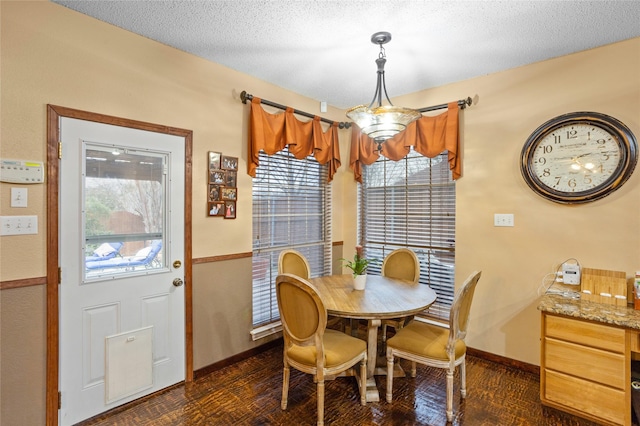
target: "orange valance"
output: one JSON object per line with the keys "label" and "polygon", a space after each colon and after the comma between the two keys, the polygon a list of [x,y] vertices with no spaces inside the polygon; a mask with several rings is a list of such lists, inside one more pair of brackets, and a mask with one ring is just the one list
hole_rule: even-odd
{"label": "orange valance", "polygon": [[259,167],[259,153],[261,149],[268,155],[273,155],[288,146],[290,152],[298,159],[303,159],[312,154],[320,164],[328,164],[328,181],[330,182],[341,163],[340,159],[338,137],[338,122],[330,126],[327,132],[323,131],[319,116],[308,122],[301,122],[294,115],[293,108],[287,108],[284,113],[274,114],[266,113],[260,104],[261,99],[254,96],[251,101],[249,129],[248,162],[248,174],[255,177],[257,167]]}
{"label": "orange valance", "polygon": [[[397,161],[405,157],[413,146],[415,151],[427,157],[433,158],[444,151],[448,151],[448,160],[453,179],[458,179],[462,172],[462,163],[459,150],[459,138],[458,119],[459,107],[457,102],[450,102],[446,112],[436,116],[424,116],[408,125],[406,129],[382,144],[381,153],[387,158]],[[350,157],[350,167],[353,171],[355,180],[362,183],[362,165],[370,165],[379,158],[379,154],[376,150],[376,143],[369,137],[361,133],[358,127],[354,124],[352,135]]]}

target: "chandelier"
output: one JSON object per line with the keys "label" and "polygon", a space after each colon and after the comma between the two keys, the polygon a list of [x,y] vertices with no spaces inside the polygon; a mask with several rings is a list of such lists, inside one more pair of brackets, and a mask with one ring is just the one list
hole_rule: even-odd
{"label": "chandelier", "polygon": [[[383,46],[391,40],[391,34],[388,32],[376,32],[371,37],[371,42],[380,46],[380,53],[376,61],[377,67],[377,83],[375,92],[372,100],[369,106],[360,105],[347,110],[346,116],[355,122],[359,127],[363,133],[367,135],[378,144],[378,151],[380,151],[382,143],[400,132],[406,129],[407,125],[421,117],[420,111],[407,108],[394,106],[388,96],[386,89],[384,67],[386,60],[385,52]],[[382,105],[382,93],[390,105]]]}

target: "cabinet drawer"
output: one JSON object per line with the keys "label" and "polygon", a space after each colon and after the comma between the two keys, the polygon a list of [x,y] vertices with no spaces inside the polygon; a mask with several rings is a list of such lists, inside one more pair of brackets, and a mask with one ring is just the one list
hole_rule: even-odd
{"label": "cabinet drawer", "polygon": [[625,363],[625,356],[623,355],[579,345],[554,339],[546,338],[545,341],[544,364],[546,368],[561,371],[564,373],[586,379],[619,389],[625,389],[624,375]]}
{"label": "cabinet drawer", "polygon": [[621,328],[617,328],[600,324],[550,315],[546,315],[545,324],[545,335],[548,337],[553,337],[567,341],[602,349],[618,353],[624,353],[625,347],[625,330]]}
{"label": "cabinet drawer", "polygon": [[544,397],[549,401],[554,402],[617,424],[625,424],[625,394],[624,390],[613,389],[609,387],[556,372],[545,370],[545,384]]}

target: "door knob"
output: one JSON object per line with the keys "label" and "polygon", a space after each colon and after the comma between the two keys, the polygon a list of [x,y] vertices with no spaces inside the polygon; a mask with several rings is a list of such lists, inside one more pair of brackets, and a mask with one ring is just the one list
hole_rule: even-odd
{"label": "door knob", "polygon": [[183,284],[183,280],[180,278],[175,278],[173,281],[173,285],[177,287],[182,286]]}

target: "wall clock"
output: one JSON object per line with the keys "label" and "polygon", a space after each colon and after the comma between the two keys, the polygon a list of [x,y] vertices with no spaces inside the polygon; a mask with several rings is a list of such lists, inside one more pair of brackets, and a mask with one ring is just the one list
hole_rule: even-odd
{"label": "wall clock", "polygon": [[521,171],[525,181],[532,190],[546,199],[559,203],[569,204],[589,202],[603,198],[622,186],[632,174],[637,162],[637,142],[633,134],[626,125],[611,116],[594,112],[574,112],[555,117],[538,127],[528,138],[521,152]]}

